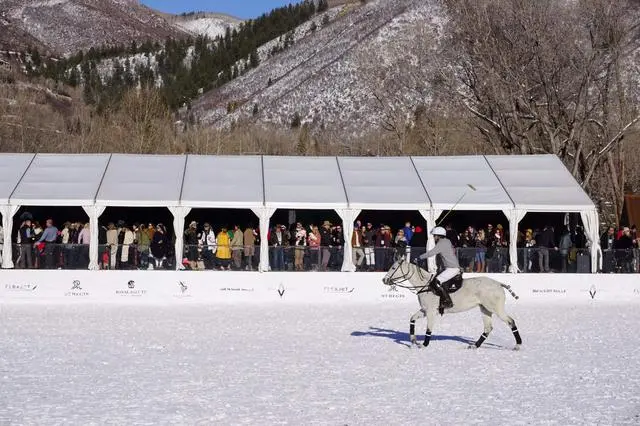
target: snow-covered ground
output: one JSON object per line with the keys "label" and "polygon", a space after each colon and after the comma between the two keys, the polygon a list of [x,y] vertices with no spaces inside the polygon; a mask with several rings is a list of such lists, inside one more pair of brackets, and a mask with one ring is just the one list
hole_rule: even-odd
{"label": "snow-covered ground", "polygon": [[640,354],[636,330],[640,315],[637,305],[610,305],[596,303],[583,306],[510,306],[525,341],[521,352],[514,352],[511,332],[500,322],[481,350],[466,350],[466,343],[475,340],[483,329],[478,311],[444,317],[428,349],[412,350],[407,347],[408,318],[415,305],[321,306],[265,305],[190,307],[63,306],[53,307],[20,305],[0,307],[0,424],[325,424],[338,425],[489,424],[508,425],[543,424],[636,424],[640,422]]}
{"label": "snow-covered ground", "polygon": [[179,21],[175,23],[175,26],[182,30],[195,35],[207,35],[209,38],[214,39],[218,36],[222,36],[225,34],[227,27],[233,29],[239,21],[232,22],[230,18],[226,19],[219,17],[199,17],[189,20]]}

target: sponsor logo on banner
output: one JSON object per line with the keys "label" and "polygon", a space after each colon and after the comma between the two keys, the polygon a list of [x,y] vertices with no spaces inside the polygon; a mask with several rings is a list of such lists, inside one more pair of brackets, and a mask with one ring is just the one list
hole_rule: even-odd
{"label": "sponsor logo on banner", "polygon": [[5,285],[5,289],[6,291],[17,292],[34,292],[38,286],[39,285],[29,284],[7,284]]}
{"label": "sponsor logo on banner", "polygon": [[325,286],[324,288],[324,292],[327,293],[348,294],[353,293],[355,289],[354,287],[343,287]]}
{"label": "sponsor logo on banner", "polygon": [[239,292],[253,292],[254,290],[254,288],[250,288],[230,287],[223,287],[219,289],[221,290],[220,291]]}
{"label": "sponsor logo on banner", "polygon": [[82,289],[81,283],[79,280],[75,280],[72,282],[72,286],[69,291],[65,292],[65,297],[84,297],[89,296],[89,292],[86,291]]}
{"label": "sponsor logo on banner", "polygon": [[634,288],[633,294],[637,296],[640,296],[640,289],[638,288]]}
{"label": "sponsor logo on banner", "polygon": [[532,292],[534,294],[566,294],[568,290],[564,289],[533,289]]}
{"label": "sponsor logo on banner", "polygon": [[592,299],[594,299],[596,294],[596,289],[595,284],[591,286],[589,290],[589,295],[590,295]]}
{"label": "sponsor logo on banner", "polygon": [[277,290],[277,291],[281,299],[283,297],[285,292],[285,288],[283,284],[281,282]]}
{"label": "sponsor logo on banner", "polygon": [[136,289],[136,284],[134,280],[130,280],[127,284],[127,289],[123,290],[116,290],[116,295],[119,296],[127,296],[138,297],[145,296],[147,292],[147,290],[141,289]]}
{"label": "sponsor logo on banner", "polygon": [[385,299],[402,299],[406,297],[405,295],[401,293],[395,285],[390,285],[387,291],[387,292],[382,294],[381,297]]}
{"label": "sponsor logo on banner", "polygon": [[178,281],[178,286],[180,293],[174,295],[175,298],[189,298],[193,296],[187,292],[189,288],[184,281]]}

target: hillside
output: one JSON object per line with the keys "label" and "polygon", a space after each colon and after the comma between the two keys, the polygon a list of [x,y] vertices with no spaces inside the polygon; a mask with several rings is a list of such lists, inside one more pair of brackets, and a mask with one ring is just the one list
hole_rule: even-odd
{"label": "hillside", "polygon": [[[443,14],[435,1],[413,0],[374,0],[363,5],[358,2],[334,7],[328,11],[330,22],[314,31],[308,27],[314,23],[302,25],[295,32],[295,43],[282,53],[271,57],[265,54],[269,46],[260,48],[261,62],[257,68],[217,89],[206,94],[194,103],[192,111],[203,125],[225,128],[235,121],[243,119],[289,126],[294,116],[299,115],[302,123],[307,122],[324,129],[340,129],[342,134],[361,134],[382,121],[387,113],[374,96],[376,82],[370,75],[372,62],[387,61],[392,69],[398,56],[408,56],[407,52],[397,49],[402,42],[410,42],[416,35],[430,33],[434,40],[439,33]],[[395,94],[401,98],[411,97],[407,103],[419,105],[428,101],[427,90],[419,94],[409,90]],[[238,105],[237,109],[228,114],[229,104]],[[378,62],[373,68],[384,65]]]}
{"label": "hillside", "polygon": [[238,26],[243,21],[228,15],[203,12],[197,12],[174,16],[170,16],[166,19],[179,30],[190,34],[194,36],[201,35],[205,35],[212,39],[225,34],[227,28],[232,29]]}
{"label": "hillside", "polygon": [[0,5],[0,50],[19,50],[30,44],[57,55],[67,55],[93,47],[104,45],[127,44],[133,41],[156,40],[163,40],[167,37],[174,37],[178,38],[186,36],[185,32],[175,27],[156,12],[140,4],[135,0],[1,0]]}

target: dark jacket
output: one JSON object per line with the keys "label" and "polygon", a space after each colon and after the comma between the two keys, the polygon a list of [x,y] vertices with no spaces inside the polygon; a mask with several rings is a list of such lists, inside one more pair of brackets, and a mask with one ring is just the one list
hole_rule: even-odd
{"label": "dark jacket", "polygon": [[[24,225],[19,229],[21,245],[22,244],[29,245],[34,243],[36,239],[35,240],[35,235],[33,230],[32,228],[28,226]],[[29,230],[29,236],[27,236],[27,230]]]}
{"label": "dark jacket", "polygon": [[546,228],[540,235],[536,240],[538,247],[551,248],[556,247],[555,242],[555,235],[552,229]]}
{"label": "dark jacket", "polygon": [[614,248],[617,250],[629,250],[633,248],[633,240],[628,236],[624,235],[614,243]]}
{"label": "dark jacket", "polygon": [[319,230],[321,238],[320,245],[324,247],[328,247],[333,245],[333,242],[332,235],[331,231],[323,227]]}
{"label": "dark jacket", "polygon": [[415,247],[426,248],[426,236],[424,232],[415,232],[413,235],[410,243],[411,247]]}
{"label": "dark jacket", "polygon": [[601,242],[600,240],[602,250],[609,250],[613,249],[616,242],[615,238],[615,234],[610,236],[610,238],[607,232],[605,232],[601,237]]}

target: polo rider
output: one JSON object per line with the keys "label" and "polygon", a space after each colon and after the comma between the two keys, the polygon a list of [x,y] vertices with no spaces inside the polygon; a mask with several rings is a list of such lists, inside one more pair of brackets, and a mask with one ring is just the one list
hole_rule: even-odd
{"label": "polo rider", "polygon": [[420,260],[424,260],[430,257],[440,255],[445,268],[435,279],[432,284],[436,292],[440,297],[440,302],[441,308],[446,309],[451,308],[453,304],[446,288],[445,283],[460,274],[460,266],[453,246],[450,240],[446,236],[446,230],[441,227],[436,227],[430,232],[434,237],[436,243],[435,247],[419,257]]}

